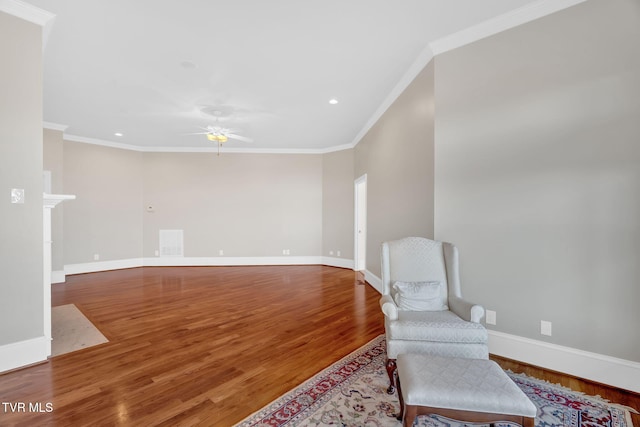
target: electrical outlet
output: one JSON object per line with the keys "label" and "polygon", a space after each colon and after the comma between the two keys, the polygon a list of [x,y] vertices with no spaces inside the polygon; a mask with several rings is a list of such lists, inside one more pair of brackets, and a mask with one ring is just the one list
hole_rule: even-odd
{"label": "electrical outlet", "polygon": [[486,310],[486,324],[491,325],[496,325],[496,312],[492,310]]}
{"label": "electrical outlet", "polygon": [[541,328],[540,332],[542,335],[551,336],[552,336],[552,322],[541,320]]}
{"label": "electrical outlet", "polygon": [[332,256],[334,255],[334,253],[331,249],[331,251],[329,251],[329,255]]}
{"label": "electrical outlet", "polygon": [[337,256],[340,257],[341,256],[341,252],[339,249],[337,252]]}
{"label": "electrical outlet", "polygon": [[93,261],[98,261],[100,258],[99,254],[94,254],[93,259],[95,260]]}
{"label": "electrical outlet", "polygon": [[219,251],[219,255],[222,256],[224,255],[224,250],[220,249]]}
{"label": "electrical outlet", "polygon": [[290,255],[290,250],[288,249],[283,249],[283,255]]}
{"label": "electrical outlet", "polygon": [[155,255],[156,257],[159,256],[159,250],[155,250]]}

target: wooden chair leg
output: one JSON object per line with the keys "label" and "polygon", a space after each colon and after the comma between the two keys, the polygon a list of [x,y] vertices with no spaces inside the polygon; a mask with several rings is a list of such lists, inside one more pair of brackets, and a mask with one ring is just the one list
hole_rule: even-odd
{"label": "wooden chair leg", "polygon": [[386,364],[386,369],[389,377],[390,385],[387,390],[387,394],[393,394],[396,389],[396,382],[397,374],[396,376],[397,367],[395,359],[387,359]]}

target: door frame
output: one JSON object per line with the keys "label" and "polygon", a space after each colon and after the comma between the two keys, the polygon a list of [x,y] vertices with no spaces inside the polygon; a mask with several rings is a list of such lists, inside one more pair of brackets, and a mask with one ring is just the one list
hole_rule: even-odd
{"label": "door frame", "polygon": [[354,181],[354,271],[362,271],[366,270],[366,254],[367,220],[367,174],[365,173]]}

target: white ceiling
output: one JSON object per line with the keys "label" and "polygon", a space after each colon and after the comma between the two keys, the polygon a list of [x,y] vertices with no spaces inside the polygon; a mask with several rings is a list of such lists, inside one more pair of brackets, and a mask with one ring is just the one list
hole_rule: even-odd
{"label": "white ceiling", "polygon": [[[271,150],[320,152],[355,144],[406,81],[414,68],[424,65],[432,55],[430,48],[451,35],[504,14],[513,14],[550,1],[516,0],[209,0],[162,1],[154,0],[27,0],[31,4],[57,15],[47,38],[44,56],[44,121],[68,126],[65,132],[71,139],[122,144],[143,150],[211,148],[204,135],[186,135],[216,122],[215,118],[202,112],[202,107],[220,111],[219,123],[255,140],[252,144],[230,141],[224,146],[254,151]],[[340,100],[337,105],[329,105],[330,98]]]}

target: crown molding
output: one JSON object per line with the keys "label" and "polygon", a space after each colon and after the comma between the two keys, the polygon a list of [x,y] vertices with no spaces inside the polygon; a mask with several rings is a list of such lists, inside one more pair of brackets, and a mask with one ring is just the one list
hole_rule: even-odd
{"label": "crown molding", "polygon": [[[275,148],[271,149],[257,148],[235,148],[221,147],[220,153],[269,154],[325,154],[354,148],[423,69],[437,55],[474,42],[584,2],[588,0],[540,0],[463,30],[449,35],[432,42],[424,48],[355,137],[351,143],[347,144],[317,149],[290,148]],[[140,152],[206,153],[217,152],[218,147],[145,147],[97,139],[65,134],[66,140]],[[17,0],[0,0],[0,11],[6,3],[13,5],[19,10],[23,5],[28,9],[41,10]],[[45,21],[51,23],[56,16],[42,11],[50,17]],[[61,125],[50,125],[59,126],[52,129],[60,130]]]}
{"label": "crown molding", "polygon": [[19,18],[38,25],[42,27],[42,50],[45,50],[56,15],[27,3],[17,0],[0,0],[0,12],[4,12]]}
{"label": "crown molding", "polygon": [[430,43],[430,47],[435,55],[443,53],[513,28],[584,2],[588,0],[540,0],[507,13],[503,14]]}
{"label": "crown molding", "polygon": [[69,126],[50,122],[43,122],[43,128],[51,130],[60,131],[64,132],[68,127]]}
{"label": "crown molding", "polygon": [[68,141],[84,143],[96,145],[133,151],[144,151],[143,147],[136,146],[122,143],[118,143],[100,139],[94,138],[84,137],[65,133],[63,136],[63,139]]}
{"label": "crown molding", "polygon": [[24,2],[17,0],[0,0],[0,11],[10,14],[14,16],[38,25],[44,27],[52,20],[55,18],[55,15],[49,12]]}
{"label": "crown molding", "polygon": [[[84,143],[119,149],[141,152],[172,153],[217,153],[219,148],[215,146],[209,147],[179,147],[139,146],[115,142],[94,138],[84,137],[65,133],[62,138],[68,141]],[[238,148],[220,147],[220,153],[261,154],[323,154],[353,148],[351,145],[343,145],[320,149],[281,149],[275,148],[271,149],[267,148]],[[43,126],[48,129],[60,130],[64,131],[67,126],[44,122]]]}
{"label": "crown molding", "polygon": [[354,148],[366,134],[409,85],[424,68],[433,59],[434,53],[429,45],[423,49],[407,71],[403,75],[378,108],[374,112],[356,136],[349,146],[349,148]]}
{"label": "crown molding", "polygon": [[375,124],[418,74],[436,55],[443,53],[526,23],[581,3],[588,0],[540,0],[533,3],[458,32],[444,37],[430,43],[420,54],[409,69],[401,78],[380,106],[376,110],[350,144],[350,148],[355,147],[371,128]]}

